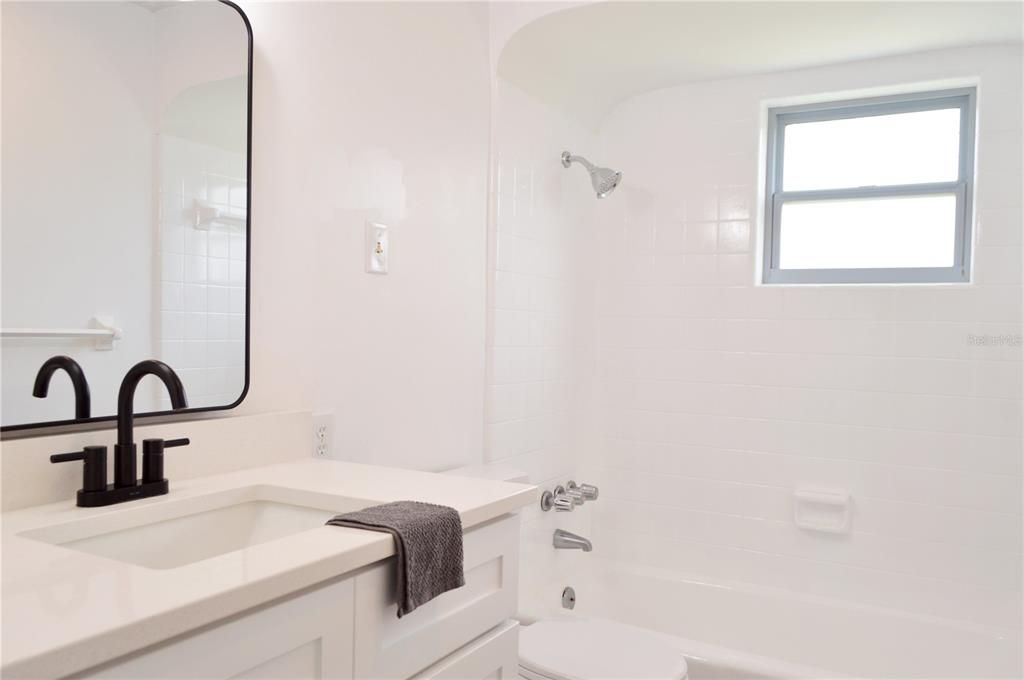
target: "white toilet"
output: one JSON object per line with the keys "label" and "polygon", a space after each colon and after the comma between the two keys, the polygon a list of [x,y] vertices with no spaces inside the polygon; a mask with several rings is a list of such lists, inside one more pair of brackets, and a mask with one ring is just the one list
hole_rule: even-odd
{"label": "white toilet", "polygon": [[679,650],[666,643],[657,636],[640,628],[611,621],[582,619],[576,620],[541,620],[520,628],[519,675],[530,680],[687,680],[687,663]]}

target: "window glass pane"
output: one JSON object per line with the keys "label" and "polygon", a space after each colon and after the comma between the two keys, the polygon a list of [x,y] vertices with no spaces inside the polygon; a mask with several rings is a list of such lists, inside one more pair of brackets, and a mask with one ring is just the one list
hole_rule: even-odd
{"label": "window glass pane", "polygon": [[951,267],[954,263],[956,196],[942,194],[928,196],[851,199],[784,203],[781,218],[779,268],[784,269],[894,268]]}
{"label": "window glass pane", "polygon": [[784,134],[783,189],[789,191],[954,181],[958,179],[960,128],[960,109],[947,109],[793,124],[786,125]]}

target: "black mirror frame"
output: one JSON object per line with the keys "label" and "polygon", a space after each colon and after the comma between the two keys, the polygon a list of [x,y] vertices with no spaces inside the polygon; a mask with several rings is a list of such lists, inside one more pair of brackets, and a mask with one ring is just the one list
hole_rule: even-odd
{"label": "black mirror frame", "polygon": [[[231,0],[216,0],[221,3],[234,9],[242,20],[247,33],[246,154],[246,257],[245,280],[246,285],[245,304],[244,381],[241,393],[234,402],[221,406],[210,406],[136,413],[137,418],[165,420],[188,420],[193,415],[234,409],[242,403],[250,390],[251,362],[251,316],[252,257],[251,253],[252,241],[251,216],[252,200],[252,102],[253,72],[253,34],[250,21],[241,7]],[[117,414],[79,419],[69,419],[0,426],[1,439],[9,439],[8,434],[17,433],[13,438],[28,436],[103,429],[105,423],[114,423],[117,419]],[[43,432],[27,432],[46,428]]]}

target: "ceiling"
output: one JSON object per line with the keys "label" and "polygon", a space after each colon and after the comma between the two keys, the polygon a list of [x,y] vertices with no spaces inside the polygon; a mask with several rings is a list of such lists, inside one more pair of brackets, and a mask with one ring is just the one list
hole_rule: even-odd
{"label": "ceiling", "polygon": [[553,12],[527,25],[513,35],[501,53],[497,72],[504,78],[583,121],[596,125],[616,104],[636,94],[680,83],[802,68],[951,47],[1018,42],[1022,41],[1022,2],[845,2],[820,0],[814,2],[599,2]]}

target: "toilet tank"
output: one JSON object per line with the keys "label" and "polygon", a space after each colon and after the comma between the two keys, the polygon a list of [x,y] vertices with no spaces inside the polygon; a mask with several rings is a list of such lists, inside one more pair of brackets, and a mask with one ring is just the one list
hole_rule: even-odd
{"label": "toilet tank", "polygon": [[448,474],[466,477],[527,484],[530,483],[526,473],[515,468],[497,463],[491,464],[479,464],[463,466],[444,471],[444,474]]}

